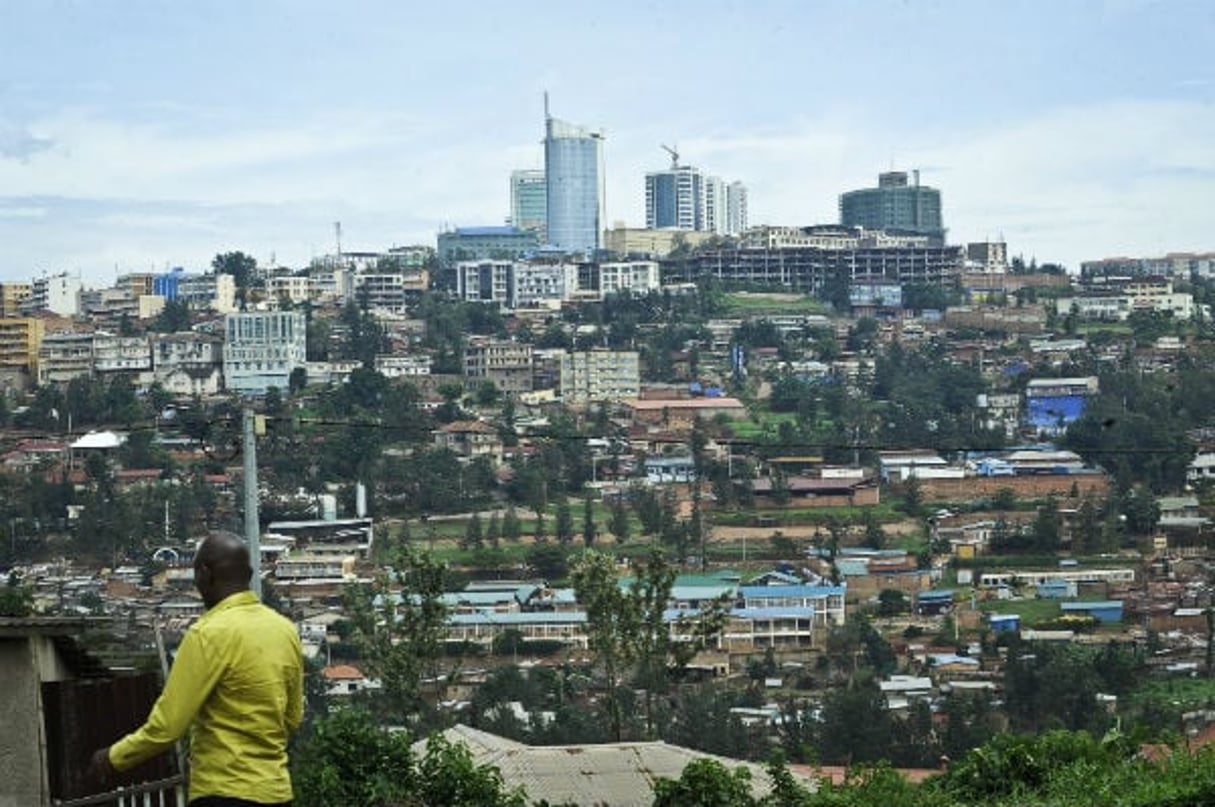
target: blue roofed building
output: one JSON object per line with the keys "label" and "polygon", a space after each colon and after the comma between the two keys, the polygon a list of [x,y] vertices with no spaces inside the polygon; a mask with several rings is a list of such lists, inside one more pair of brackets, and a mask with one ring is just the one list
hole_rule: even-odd
{"label": "blue roofed building", "polygon": [[1099,392],[1099,382],[1095,376],[1074,378],[1034,379],[1028,382],[1026,389],[1026,425],[1043,435],[1058,435],[1063,433],[1070,424],[1082,416],[1088,400]]}
{"label": "blue roofed building", "polygon": [[1066,616],[1090,616],[1105,624],[1114,624],[1121,623],[1123,618],[1123,602],[1116,600],[1108,600],[1104,601],[1072,602],[1061,603],[1062,612]]}

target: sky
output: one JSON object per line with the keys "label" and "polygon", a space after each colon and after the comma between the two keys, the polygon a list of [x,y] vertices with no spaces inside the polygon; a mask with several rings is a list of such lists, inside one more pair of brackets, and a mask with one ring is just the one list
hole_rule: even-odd
{"label": "sky", "polygon": [[443,227],[500,224],[509,213],[509,173],[542,165],[543,91],[557,117],[605,131],[607,224],[644,225],[643,174],[669,164],[660,144],[676,145],[683,162],[748,186],[751,224],[803,225],[836,222],[839,192],[874,185],[880,171],[920,169],[923,183],[940,189],[950,242],[1005,238],[1011,253],[1077,268],[1082,259],[1215,249],[1215,3],[1208,0],[863,0],[734,0],[444,2],[265,0],[0,0],[0,280],[69,270],[97,286],[122,273],[178,266],[203,270],[216,253],[241,249],[263,262],[296,267],[335,249],[334,222],[341,221],[344,250],[371,250],[434,241]]}

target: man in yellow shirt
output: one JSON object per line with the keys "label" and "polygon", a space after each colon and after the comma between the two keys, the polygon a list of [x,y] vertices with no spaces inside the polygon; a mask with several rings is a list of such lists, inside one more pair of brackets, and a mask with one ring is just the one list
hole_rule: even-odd
{"label": "man in yellow shirt", "polygon": [[229,533],[213,533],[201,543],[194,560],[195,583],[208,610],[185,633],[164,688],[143,726],[110,746],[95,753],[89,770],[103,781],[169,749],[191,726],[189,791],[190,807],[239,807],[289,804],[293,795],[287,764],[287,739],[301,722],[303,693],[301,644],[294,624],[260,603],[249,587],[252,572],[248,551],[239,538]]}

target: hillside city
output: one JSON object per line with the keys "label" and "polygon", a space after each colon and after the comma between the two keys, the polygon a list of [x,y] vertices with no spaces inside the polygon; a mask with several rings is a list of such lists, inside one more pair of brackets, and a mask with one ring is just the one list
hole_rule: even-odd
{"label": "hillside city", "polygon": [[[676,149],[644,179],[645,226],[603,222],[603,134],[545,113],[544,166],[503,176],[507,223],[448,227],[433,242],[349,250],[336,223],[332,251],[301,267],[259,262],[234,245],[205,266],[123,274],[104,287],[63,272],[0,282],[0,644],[13,684],[0,699],[23,748],[0,742],[12,804],[98,804],[76,761],[140,722],[185,629],[204,609],[193,587],[192,551],[211,530],[236,532],[256,547],[260,596],[297,624],[307,659],[308,718],[292,752],[298,804],[1199,804],[1215,796],[1215,762],[1198,750],[1215,738],[1215,589],[1210,542],[1215,504],[1215,252],[1101,257],[1067,268],[999,240],[949,232],[945,190],[917,171],[882,171],[872,187],[839,190],[839,220],[796,227],[748,221],[748,187],[689,164]],[[132,793],[181,798],[181,766],[168,759],[124,782]],[[1124,800],[1091,801],[1097,787]]]}

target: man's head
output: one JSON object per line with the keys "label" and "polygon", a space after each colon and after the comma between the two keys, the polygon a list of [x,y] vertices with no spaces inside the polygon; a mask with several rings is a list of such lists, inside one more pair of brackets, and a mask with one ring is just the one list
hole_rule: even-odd
{"label": "man's head", "polygon": [[194,558],[194,582],[208,609],[213,607],[226,597],[249,588],[252,571],[248,549],[238,536],[225,532],[212,532],[200,543]]}

